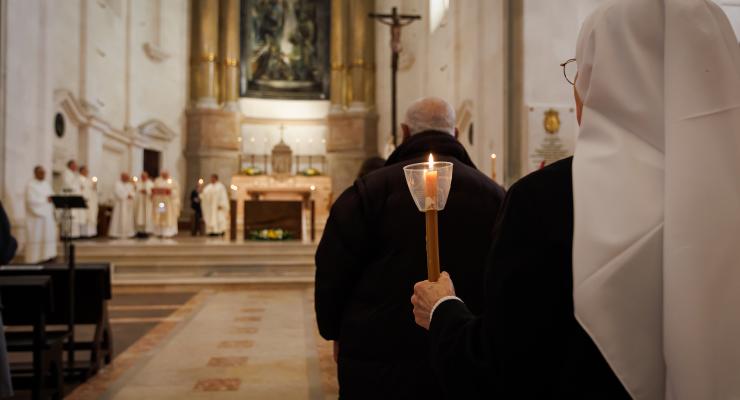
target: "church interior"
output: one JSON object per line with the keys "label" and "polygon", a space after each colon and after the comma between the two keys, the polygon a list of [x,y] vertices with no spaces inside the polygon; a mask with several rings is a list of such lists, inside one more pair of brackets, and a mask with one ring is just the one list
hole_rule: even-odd
{"label": "church interior", "polygon": [[[320,335],[314,310],[315,256],[333,205],[354,182],[367,159],[387,159],[405,138],[401,127],[408,107],[417,99],[433,96],[446,100],[454,110],[457,139],[481,173],[505,189],[534,171],[573,155],[579,129],[566,60],[575,58],[579,30],[589,14],[606,0],[0,0],[0,196],[17,250],[0,270],[0,290],[15,399],[36,398],[101,399],[332,399],[339,393],[332,343]],[[740,43],[740,1],[716,0],[734,27]],[[48,325],[44,351],[33,346],[39,323]],[[84,208],[75,208],[70,198],[82,198]]]}

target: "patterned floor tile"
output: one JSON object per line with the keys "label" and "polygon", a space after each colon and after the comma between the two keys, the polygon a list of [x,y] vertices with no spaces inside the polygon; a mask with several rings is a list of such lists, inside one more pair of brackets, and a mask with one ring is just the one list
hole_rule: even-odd
{"label": "patterned floor tile", "polygon": [[262,318],[261,316],[246,316],[242,317],[239,317],[235,318],[235,322],[259,322],[263,319]]}
{"label": "patterned floor tile", "polygon": [[194,387],[193,391],[202,392],[213,392],[230,391],[234,391],[238,390],[241,384],[241,380],[237,378],[216,378],[214,379],[203,379],[198,381]]}
{"label": "patterned floor tile", "polygon": [[247,334],[247,335],[251,334],[255,334],[259,331],[257,327],[234,327],[232,328],[231,328],[230,332],[236,334]]}
{"label": "patterned floor tile", "polygon": [[247,361],[247,357],[212,357],[208,362],[208,367],[235,367],[244,366]]}
{"label": "patterned floor tile", "polygon": [[246,307],[239,310],[243,313],[260,313],[265,311],[265,309],[264,308],[250,307]]}
{"label": "patterned floor tile", "polygon": [[250,348],[254,346],[254,342],[250,340],[237,340],[233,341],[223,341],[219,343],[218,348],[223,349],[237,349]]}

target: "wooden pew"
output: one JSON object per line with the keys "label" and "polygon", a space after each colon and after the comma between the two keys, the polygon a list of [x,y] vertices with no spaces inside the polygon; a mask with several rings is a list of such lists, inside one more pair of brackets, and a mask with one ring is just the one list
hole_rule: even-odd
{"label": "wooden pew", "polygon": [[[33,400],[44,398],[49,395],[57,400],[63,398],[63,346],[69,335],[66,331],[51,333],[47,331],[47,318],[53,310],[53,282],[49,276],[5,276],[0,279],[0,300],[3,305],[3,322],[5,326],[33,326],[33,331],[15,332],[6,332],[7,350],[11,352],[30,352],[34,355],[31,369],[11,365],[14,386],[18,388],[31,387]],[[51,380],[47,385],[47,378]]]}
{"label": "wooden pew", "polygon": [[[111,278],[111,269],[109,263],[85,263],[75,265],[75,300],[74,315],[75,325],[95,325],[95,331],[91,341],[75,341],[71,344],[65,344],[66,350],[81,351],[90,351],[89,362],[83,363],[76,367],[74,372],[80,374],[83,380],[94,374],[103,366],[111,362],[113,355],[113,343],[107,303],[112,297]],[[69,320],[68,305],[69,293],[69,270],[67,265],[61,264],[21,266],[17,265],[0,267],[0,279],[7,276],[28,275],[51,277],[55,289],[53,295],[53,302],[58,305],[47,317],[47,325],[66,325]]]}

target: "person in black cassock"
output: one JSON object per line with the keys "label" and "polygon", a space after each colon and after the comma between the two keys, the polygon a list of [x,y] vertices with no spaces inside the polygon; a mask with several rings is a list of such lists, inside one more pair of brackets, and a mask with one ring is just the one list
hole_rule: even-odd
{"label": "person in black cassock", "polygon": [[14,258],[17,248],[17,240],[12,236],[10,222],[2,204],[0,202],[0,265],[6,264]]}
{"label": "person in black cassock", "polygon": [[409,107],[403,126],[404,141],[389,158],[384,167],[359,179],[339,197],[333,207],[316,254],[315,304],[319,331],[325,339],[335,341],[335,356],[337,360],[340,399],[420,399],[459,398],[452,393],[444,397],[444,388],[434,377],[428,358],[428,334],[414,323],[408,298],[414,282],[426,278],[425,218],[415,205],[408,189],[402,168],[406,165],[426,161],[431,152],[436,160],[448,161],[454,164],[451,190],[446,207],[439,215],[440,254],[442,265],[457,276],[457,294],[478,313],[483,309],[483,264],[491,241],[494,222],[505,193],[501,187],[475,168],[464,148],[456,139],[454,110],[443,100],[435,98],[420,99]]}
{"label": "person in black cassock", "polygon": [[[17,240],[12,236],[10,222],[1,202],[0,204],[0,265],[4,265],[10,262],[15,255],[17,248]],[[6,343],[4,333],[4,329],[2,321],[2,305],[0,302],[0,398],[5,398],[13,395],[8,356],[6,349]]]}
{"label": "person in black cassock", "polygon": [[[578,322],[574,310],[573,255],[574,214],[572,169],[573,157],[569,157],[522,178],[509,189],[495,231],[485,279],[485,311],[481,313],[468,306],[466,300],[455,298],[457,277],[454,272],[443,273],[438,283],[425,281],[416,283],[411,300],[416,323],[429,330],[431,364],[440,379],[463,372],[476,383],[468,385],[458,385],[453,389],[461,399],[489,398],[518,399],[627,399],[631,397],[589,335]],[[578,123],[582,121],[583,105],[578,91],[574,89]],[[566,76],[573,85],[576,78]]]}
{"label": "person in black cassock", "polygon": [[197,187],[192,190],[190,195],[191,203],[191,209],[193,210],[194,214],[193,226],[191,228],[191,232],[192,236],[199,236],[202,232],[202,209],[201,204],[200,193],[202,192],[203,186],[202,180],[199,180]]}

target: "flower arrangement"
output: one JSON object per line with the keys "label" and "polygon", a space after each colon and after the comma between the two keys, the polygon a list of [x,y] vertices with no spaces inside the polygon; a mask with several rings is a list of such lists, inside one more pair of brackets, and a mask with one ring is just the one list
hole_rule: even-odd
{"label": "flower arrangement", "polygon": [[300,173],[301,175],[311,177],[315,176],[319,176],[322,174],[321,171],[318,170],[314,168],[307,168],[307,169],[300,171]]}
{"label": "flower arrangement", "polygon": [[242,170],[242,174],[249,176],[256,176],[263,175],[264,171],[257,167],[247,167]]}
{"label": "flower arrangement", "polygon": [[280,228],[275,229],[268,229],[254,230],[250,231],[249,235],[250,239],[255,240],[272,240],[276,241],[283,240],[287,240],[292,238],[292,235],[287,231]]}

